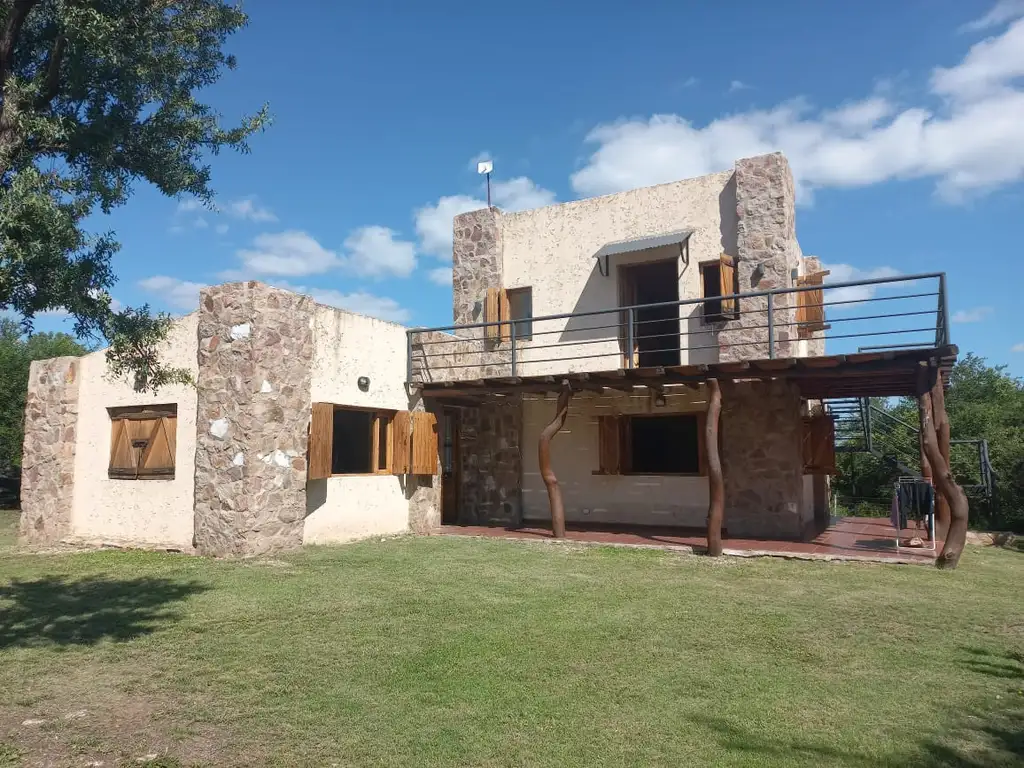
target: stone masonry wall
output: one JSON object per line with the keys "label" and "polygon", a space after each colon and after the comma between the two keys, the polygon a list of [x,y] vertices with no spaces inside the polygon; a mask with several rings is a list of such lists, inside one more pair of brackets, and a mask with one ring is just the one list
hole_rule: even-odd
{"label": "stone masonry wall", "polygon": [[[415,533],[428,533],[441,527],[441,494],[442,490],[440,456],[433,475],[423,476],[410,474],[405,476],[405,490],[409,505],[409,529]],[[436,414],[440,426],[442,415],[438,410],[428,408],[422,397],[417,394],[410,399],[410,411],[428,410]]]}
{"label": "stone masonry wall", "polygon": [[799,538],[802,532],[801,509],[803,477],[801,398],[795,384],[782,380],[722,382],[721,444],[725,494],[725,526],[730,536],[778,538]]}
{"label": "stone masonry wall", "polygon": [[[795,186],[787,160],[780,152],[736,161],[735,170],[737,217],[737,268],[740,293],[792,287],[791,271],[798,267],[800,254],[795,231]],[[728,322],[719,337],[721,362],[768,358],[767,330],[763,326],[767,325],[767,298],[743,299],[740,309],[743,313],[738,320]],[[796,354],[796,328],[789,324],[795,320],[795,294],[774,296],[775,356],[784,357]]]}
{"label": "stone masonry wall", "polygon": [[522,403],[520,398],[509,398],[507,402],[488,403],[463,409],[459,444],[461,468],[459,523],[467,524],[506,523],[517,524],[522,521],[522,467],[521,446],[522,424]]}
{"label": "stone masonry wall", "polygon": [[306,462],[311,395],[313,299],[255,282],[225,284],[204,289],[200,296],[197,438],[195,480],[195,545],[199,554],[244,556],[301,546],[305,508]]}
{"label": "stone masonry wall", "polygon": [[75,450],[78,412],[79,360],[73,356],[31,362],[26,403],[22,471],[20,534],[24,542],[32,544],[53,544],[71,533]]}
{"label": "stone masonry wall", "polygon": [[[500,224],[501,212],[493,208],[487,208],[455,216],[453,224],[453,320],[455,324],[467,324],[484,322],[484,302],[488,288],[500,288],[502,281],[502,258]],[[465,335],[479,336],[482,329],[467,329]]]}

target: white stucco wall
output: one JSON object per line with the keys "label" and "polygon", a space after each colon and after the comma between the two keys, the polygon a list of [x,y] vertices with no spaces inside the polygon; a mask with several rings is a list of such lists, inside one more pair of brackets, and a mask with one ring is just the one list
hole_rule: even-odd
{"label": "white stucco wall", "polygon": [[[405,411],[409,404],[404,385],[406,374],[406,334],[403,326],[317,304],[314,323],[314,356],[311,383],[312,402],[328,402],[332,404]],[[409,504],[398,476],[367,475],[336,477],[307,483],[307,513],[303,535],[303,544],[322,544],[340,542],[368,536],[401,532],[409,528]],[[356,381],[364,375],[371,381],[366,392],[360,390]]]}
{"label": "white stucco wall", "polygon": [[[80,538],[188,549],[192,546],[197,395],[194,387],[178,385],[164,387],[157,393],[136,393],[126,380],[113,380],[109,375],[103,350],[82,357],[80,373],[78,426],[76,444],[72,518],[72,535]],[[108,478],[111,426],[107,407],[177,403],[177,420],[175,473],[173,479],[124,480]],[[166,365],[190,370],[194,378],[198,374],[197,351],[198,312],[175,321],[160,351]]]}
{"label": "white stucco wall", "polygon": [[[668,258],[677,258],[680,299],[701,297],[699,262],[718,259],[722,253],[736,254],[736,204],[732,170],[716,174],[500,216],[504,288],[532,287],[534,316],[609,309],[619,306],[617,267]],[[520,343],[521,375],[620,368],[621,358],[616,329],[585,331],[586,327],[618,323],[618,312],[591,318],[535,324],[534,331],[560,331]],[[681,262],[678,245],[610,257],[609,277],[599,274],[594,256],[605,244],[688,229],[694,230],[689,241],[689,265]],[[683,339],[692,347],[711,347],[683,351],[681,364],[717,362],[716,336],[702,323],[699,304],[680,307],[681,331],[693,334]],[[601,355],[567,363],[550,362],[529,364],[530,360],[581,355]],[[537,345],[584,340],[599,342],[551,349],[531,349]],[[568,321],[576,331],[563,337]]]}
{"label": "white stucco wall", "polygon": [[[592,474],[599,466],[598,415],[654,413],[685,413],[706,411],[707,404],[703,390],[667,394],[665,407],[654,408],[648,395],[615,395],[577,394],[573,396],[564,428],[551,440],[552,463],[562,489],[567,521],[701,527],[705,524],[709,500],[707,477],[661,476],[609,476]],[[536,448],[541,430],[552,418],[556,399],[537,396],[523,401],[523,510],[525,519],[551,519],[546,489],[540,475]]]}

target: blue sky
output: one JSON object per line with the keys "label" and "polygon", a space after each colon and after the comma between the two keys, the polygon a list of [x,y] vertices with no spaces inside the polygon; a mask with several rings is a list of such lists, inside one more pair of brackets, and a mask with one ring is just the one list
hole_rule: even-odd
{"label": "blue sky", "polygon": [[452,214],[478,206],[483,192],[471,162],[484,152],[494,158],[496,203],[508,209],[525,208],[727,169],[736,158],[781,148],[789,156],[801,193],[796,225],[804,254],[820,256],[838,276],[947,271],[955,343],[1024,374],[1021,227],[1024,208],[1024,1],[914,0],[843,3],[743,0],[727,3],[520,2],[509,4],[247,0],[250,26],[228,42],[240,65],[205,95],[229,121],[269,101],[275,124],[252,140],[251,156],[222,155],[212,160],[220,213],[210,213],[141,186],[131,203],[94,225],[115,230],[124,245],[116,260],[116,300],[179,313],[196,306],[198,286],[240,276],[301,288],[326,302],[412,324],[435,325],[451,321],[450,236]]}

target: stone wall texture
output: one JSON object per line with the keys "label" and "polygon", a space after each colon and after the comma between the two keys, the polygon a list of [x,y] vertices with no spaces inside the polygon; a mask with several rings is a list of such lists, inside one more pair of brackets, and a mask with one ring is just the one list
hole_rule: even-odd
{"label": "stone wall texture", "polygon": [[489,403],[463,409],[459,444],[461,477],[459,522],[466,524],[503,523],[519,524],[522,519],[522,465],[521,446],[522,424],[522,403],[520,398],[508,398],[507,401]]}
{"label": "stone wall texture", "polygon": [[[502,252],[501,248],[500,211],[492,207],[457,215],[453,223],[453,320],[455,324],[467,324],[484,322],[483,306],[488,288],[500,288],[502,281]],[[482,329],[467,329],[466,335],[481,335]]]}
{"label": "stone wall texture", "polygon": [[801,503],[803,491],[803,473],[801,399],[796,384],[783,380],[722,382],[721,444],[725,492],[725,527],[730,536],[799,538],[802,533]]}
{"label": "stone wall texture", "polygon": [[[798,268],[800,255],[795,228],[795,186],[787,160],[780,152],[736,161],[735,170],[737,221],[737,268],[740,293],[792,287],[792,271]],[[743,299],[740,309],[743,313],[738,320],[727,322],[719,337],[721,361],[768,358],[767,315],[767,298]],[[790,324],[795,320],[795,296],[791,294],[774,296],[775,356],[784,357],[796,354],[796,328]]]}
{"label": "stone wall texture", "polygon": [[23,541],[30,544],[53,544],[71,533],[75,452],[78,409],[79,375],[80,360],[73,356],[31,362],[26,403],[22,471],[20,532]]}
{"label": "stone wall texture", "polygon": [[313,299],[255,282],[225,284],[204,289],[200,296],[197,438],[195,480],[195,545],[198,553],[219,556],[246,556],[301,546],[305,510],[306,465],[313,351]]}

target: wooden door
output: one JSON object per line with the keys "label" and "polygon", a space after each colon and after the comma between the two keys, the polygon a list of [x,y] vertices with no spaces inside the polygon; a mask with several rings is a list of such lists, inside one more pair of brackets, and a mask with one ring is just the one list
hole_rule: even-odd
{"label": "wooden door", "polygon": [[460,415],[458,409],[448,408],[442,412],[441,439],[441,458],[442,480],[441,515],[442,524],[452,525],[459,523],[459,508],[461,476],[459,450]]}

